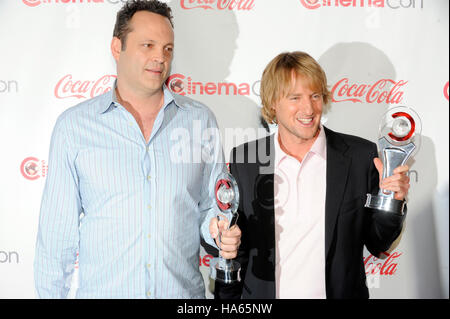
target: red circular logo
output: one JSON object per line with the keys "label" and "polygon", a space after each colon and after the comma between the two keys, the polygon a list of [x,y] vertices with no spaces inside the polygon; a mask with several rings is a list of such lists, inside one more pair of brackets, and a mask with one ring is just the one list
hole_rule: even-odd
{"label": "red circular logo", "polygon": [[40,177],[46,177],[47,172],[48,168],[46,161],[33,157],[26,157],[22,162],[20,166],[20,171],[21,173],[26,179],[31,180],[35,180],[39,178]]}
{"label": "red circular logo", "polygon": [[39,165],[40,167],[40,160],[34,157],[26,157],[22,162],[20,168],[20,170],[23,176],[27,179],[31,180],[35,180],[39,178],[40,176],[39,172],[40,170]]}
{"label": "red circular logo", "polygon": [[300,0],[301,4],[308,9],[316,9],[320,7],[322,5],[319,2],[319,0]]}
{"label": "red circular logo", "polygon": [[408,133],[404,136],[400,136],[400,137],[392,133],[393,132],[388,133],[389,137],[396,141],[405,141],[411,138],[415,131],[415,122],[411,115],[405,112],[398,112],[393,114],[392,113],[392,118],[400,118],[400,117],[404,118],[410,122],[410,129]]}
{"label": "red circular logo", "polygon": [[218,196],[218,192],[221,186],[224,185],[227,189],[231,188],[230,182],[224,179],[222,179],[217,182],[215,190],[215,194],[216,200],[218,205],[221,210],[226,210],[230,208],[232,204],[228,203],[224,203],[219,200]]}
{"label": "red circular logo", "polygon": [[181,74],[172,74],[166,81],[166,85],[172,93],[175,93],[181,95],[186,95],[184,82],[185,76]]}
{"label": "red circular logo", "polygon": [[31,7],[35,7],[41,4],[41,0],[22,0],[25,5],[26,3],[26,5]]}
{"label": "red circular logo", "polygon": [[449,100],[449,82],[447,82],[444,87],[444,88],[443,92],[446,99]]}

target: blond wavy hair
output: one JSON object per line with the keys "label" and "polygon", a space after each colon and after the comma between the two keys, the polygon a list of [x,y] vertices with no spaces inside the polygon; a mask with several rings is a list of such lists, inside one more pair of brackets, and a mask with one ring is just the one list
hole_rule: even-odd
{"label": "blond wavy hair", "polygon": [[260,93],[262,104],[262,115],[266,122],[270,124],[276,123],[276,115],[273,108],[280,99],[287,96],[297,76],[300,76],[307,80],[311,89],[316,92],[322,94],[324,106],[328,105],[331,95],[327,85],[327,81],[326,74],[316,60],[306,53],[299,51],[282,53],[277,56],[268,64],[263,73],[261,81],[261,88]]}

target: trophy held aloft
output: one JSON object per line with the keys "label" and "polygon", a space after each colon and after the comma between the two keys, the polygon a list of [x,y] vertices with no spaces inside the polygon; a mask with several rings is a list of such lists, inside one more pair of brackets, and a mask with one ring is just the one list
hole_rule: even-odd
{"label": "trophy held aloft", "polygon": [[[383,179],[392,175],[395,168],[405,164],[410,157],[418,151],[421,141],[421,122],[419,117],[413,109],[403,106],[390,109],[383,117],[380,126],[378,144],[379,150],[383,164]],[[398,200],[394,198],[394,192],[386,190],[380,189],[378,194],[367,194],[366,207],[390,213],[403,215],[405,203],[405,200]]]}

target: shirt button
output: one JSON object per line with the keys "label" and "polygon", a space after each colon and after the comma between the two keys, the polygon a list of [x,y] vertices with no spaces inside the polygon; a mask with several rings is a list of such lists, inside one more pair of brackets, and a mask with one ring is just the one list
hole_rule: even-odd
{"label": "shirt button", "polygon": [[148,264],[146,265],[148,269],[149,268],[151,267],[151,264]]}
{"label": "shirt button", "polygon": [[148,234],[147,237],[149,240],[151,238],[151,234]]}
{"label": "shirt button", "polygon": [[149,203],[147,206],[148,210],[150,210],[151,209],[151,205]]}
{"label": "shirt button", "polygon": [[146,146],[146,152],[150,151],[149,150],[149,146]]}
{"label": "shirt button", "polygon": [[149,174],[147,177],[148,182],[149,181],[151,180],[151,176]]}
{"label": "shirt button", "polygon": [[147,297],[149,297],[151,296],[151,292],[147,292],[146,296],[147,294]]}

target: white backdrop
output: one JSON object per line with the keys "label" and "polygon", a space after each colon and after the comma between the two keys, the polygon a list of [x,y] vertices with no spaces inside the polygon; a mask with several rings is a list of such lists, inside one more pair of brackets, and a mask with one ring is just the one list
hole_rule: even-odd
{"label": "white backdrop", "polygon": [[[259,82],[263,69],[273,57],[283,51],[303,50],[315,57],[326,71],[333,94],[333,103],[324,115],[324,124],[330,128],[376,141],[379,120],[384,112],[393,106],[406,105],[416,109],[422,121],[423,135],[421,148],[411,165],[411,185],[406,223],[401,237],[385,260],[377,259],[365,252],[366,269],[369,275],[368,284],[372,298],[448,298],[449,274],[448,264],[449,130],[449,2],[445,0],[257,0],[170,0],[175,18],[175,58],[169,84],[178,85],[182,93],[205,103],[214,111],[222,131],[227,159],[231,147],[264,133],[259,120]],[[57,116],[69,107],[109,89],[114,81],[115,67],[109,47],[116,15],[124,0],[0,0],[0,137],[2,146],[0,200],[0,298],[34,298],[33,265],[40,201],[45,180],[50,136]],[[208,288],[207,296],[211,297],[208,273],[209,256],[203,249],[199,258]]]}

